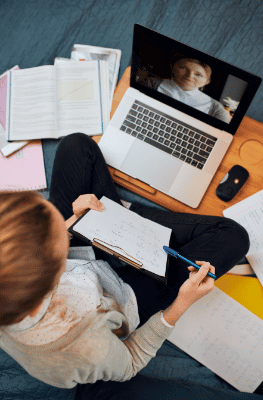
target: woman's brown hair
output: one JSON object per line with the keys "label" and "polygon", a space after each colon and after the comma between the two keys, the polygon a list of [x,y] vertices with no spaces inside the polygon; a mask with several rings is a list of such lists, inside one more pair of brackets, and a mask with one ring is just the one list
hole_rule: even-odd
{"label": "woman's brown hair", "polygon": [[52,226],[53,220],[52,212],[40,193],[32,191],[22,192],[13,192],[5,191],[0,193],[0,312],[0,326],[12,324],[20,321],[36,307],[41,301],[54,287],[55,278],[61,268],[61,255],[54,251],[54,238]]}

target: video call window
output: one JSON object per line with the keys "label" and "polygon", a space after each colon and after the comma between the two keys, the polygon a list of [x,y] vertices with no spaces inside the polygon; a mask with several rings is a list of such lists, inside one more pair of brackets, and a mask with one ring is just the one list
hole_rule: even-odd
{"label": "video call window", "polygon": [[248,84],[244,81],[230,74],[225,71],[221,71],[214,66],[205,63],[200,60],[183,53],[174,53],[168,61],[166,56],[162,54],[163,50],[155,47],[154,51],[150,55],[151,45],[146,52],[141,53],[138,69],[136,75],[137,82],[195,108],[200,111],[229,124],[237,109]]}

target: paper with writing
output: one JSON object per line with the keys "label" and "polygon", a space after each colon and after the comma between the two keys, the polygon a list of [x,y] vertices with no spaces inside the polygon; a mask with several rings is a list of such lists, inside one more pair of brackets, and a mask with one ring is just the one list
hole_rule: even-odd
{"label": "paper with writing", "polygon": [[259,251],[248,255],[246,257],[248,260],[258,278],[262,286],[263,286],[263,251]]}
{"label": "paper with writing", "polygon": [[251,266],[256,274],[262,285],[263,285],[263,190],[262,190],[242,201],[231,207],[223,211],[223,215],[234,220],[244,227],[247,231],[249,235],[250,243],[250,247],[248,252],[246,256]]}
{"label": "paper with writing", "polygon": [[213,291],[199,300],[190,307],[176,323],[174,328],[168,339],[177,346],[221,377],[240,391],[252,393],[259,385],[262,381],[263,371],[263,321],[232,298],[216,287],[214,287]]}
{"label": "paper with writing", "polygon": [[105,209],[101,212],[91,210],[74,226],[74,230],[91,240],[96,239],[102,240],[110,245],[119,247],[131,256],[138,260],[143,264],[143,268],[160,276],[165,276],[167,256],[163,249],[163,245],[169,245],[171,233],[171,229],[162,226],[156,223],[142,217],[107,198],[103,197],[100,201],[104,204]]}

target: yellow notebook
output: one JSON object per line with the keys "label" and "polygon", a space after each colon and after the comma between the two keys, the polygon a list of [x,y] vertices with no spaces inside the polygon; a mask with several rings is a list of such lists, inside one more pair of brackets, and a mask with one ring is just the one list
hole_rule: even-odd
{"label": "yellow notebook", "polygon": [[221,290],[252,312],[260,318],[263,319],[263,288],[261,284],[257,278],[251,277],[224,275],[215,282],[215,286],[216,286]]}

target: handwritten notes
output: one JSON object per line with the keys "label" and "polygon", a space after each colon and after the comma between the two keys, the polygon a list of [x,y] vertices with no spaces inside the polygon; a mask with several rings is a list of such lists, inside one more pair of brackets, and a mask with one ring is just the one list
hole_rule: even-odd
{"label": "handwritten notes", "polygon": [[263,320],[262,320],[219,289],[215,286],[213,291],[199,300],[190,307],[177,322],[168,340],[197,360],[221,377],[240,391],[252,393],[259,385],[263,379]]}
{"label": "handwritten notes", "polygon": [[261,283],[263,286],[263,190],[262,190],[242,201],[231,207],[223,211],[223,215],[234,220],[244,227],[247,231],[249,235],[250,241],[250,247],[247,256],[246,256],[249,262]]}
{"label": "handwritten notes", "polygon": [[165,276],[167,256],[163,249],[163,245],[169,245],[171,233],[170,229],[144,218],[107,198],[103,197],[101,201],[104,205],[105,209],[101,212],[91,210],[81,219],[77,222],[73,229],[90,240],[98,239],[114,247],[117,252],[120,247],[120,255],[124,252],[133,258],[139,260],[145,269],[160,276]]}

